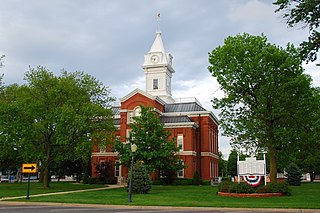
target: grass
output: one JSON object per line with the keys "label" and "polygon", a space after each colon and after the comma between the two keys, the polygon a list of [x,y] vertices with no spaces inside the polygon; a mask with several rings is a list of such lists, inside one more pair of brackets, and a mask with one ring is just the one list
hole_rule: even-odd
{"label": "grass", "polygon": [[[50,188],[43,188],[42,183],[36,182],[31,182],[30,185],[30,195],[58,192],[65,191],[79,190],[84,189],[97,188],[104,187],[101,185],[87,185],[79,184],[71,182],[51,182],[50,184]],[[27,191],[27,184],[28,183],[25,182],[21,183],[0,183],[0,198],[5,197],[9,197],[22,196],[26,195]]]}
{"label": "grass", "polygon": [[[290,208],[313,209],[320,209],[320,183],[303,183],[302,186],[296,187],[291,187],[292,191],[292,196],[275,197],[265,198],[239,198],[223,197],[217,196],[217,187],[207,186],[153,186],[151,192],[148,194],[139,195],[133,194],[133,201],[130,205],[153,206],[157,206],[208,207],[262,208]],[[111,189],[100,191],[94,191],[70,194],[31,198],[30,201],[41,202],[81,203],[82,204],[102,204],[125,205],[129,205],[127,198],[128,195],[126,189],[122,188]]]}

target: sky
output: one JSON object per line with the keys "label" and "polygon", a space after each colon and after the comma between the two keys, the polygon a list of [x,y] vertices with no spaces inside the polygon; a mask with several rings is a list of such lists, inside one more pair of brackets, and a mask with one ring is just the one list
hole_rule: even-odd
{"label": "sky", "polygon": [[[145,77],[142,67],[144,56],[150,49],[155,38],[158,24],[156,18],[157,14],[161,13],[160,27],[165,50],[173,55],[173,67],[175,71],[172,78],[172,94],[174,98],[187,97],[196,97],[207,110],[213,111],[218,118],[219,111],[212,109],[211,100],[215,97],[219,98],[223,97],[218,84],[208,71],[208,53],[223,43],[225,38],[246,32],[253,35],[266,35],[269,42],[285,47],[288,42],[297,45],[308,37],[309,33],[303,26],[288,28],[280,13],[275,13],[276,7],[272,4],[273,0],[163,0],[97,0],[93,1],[77,0],[2,0],[0,6],[0,55],[5,55],[4,65],[0,70],[0,75],[4,74],[3,80],[5,85],[26,83],[23,79],[30,66],[34,68],[40,65],[59,75],[62,69],[69,71],[82,71],[95,77],[111,89],[111,96],[120,98],[137,88],[145,90]],[[320,72],[315,63],[303,64],[307,74],[311,75],[314,87],[320,85]],[[226,157],[229,153],[230,147],[228,138],[219,135],[219,148]]]}

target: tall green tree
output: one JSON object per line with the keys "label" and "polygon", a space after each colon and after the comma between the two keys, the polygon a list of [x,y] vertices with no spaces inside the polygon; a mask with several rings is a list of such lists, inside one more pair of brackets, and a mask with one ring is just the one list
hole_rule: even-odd
{"label": "tall green tree", "polygon": [[[21,167],[22,159],[22,155],[20,147],[18,143],[19,138],[21,138],[21,134],[20,130],[21,130],[17,124],[15,118],[12,116],[17,113],[17,108],[13,106],[14,101],[15,103],[18,87],[19,89],[18,85],[12,85],[9,87],[5,87],[1,81],[1,76],[0,79],[0,168],[4,170],[14,170],[17,168]],[[11,127],[16,126],[17,132]]]}
{"label": "tall green tree", "polygon": [[308,28],[310,32],[309,35],[308,40],[303,42],[300,44],[301,50],[301,56],[303,60],[311,61],[315,61],[317,58],[317,53],[320,47],[320,35],[319,31],[320,17],[320,0],[278,0],[272,3],[280,7],[275,12],[284,11],[283,17],[286,21],[289,27],[297,26],[301,25],[305,28]]}
{"label": "tall green tree", "polygon": [[298,50],[289,44],[285,49],[269,43],[264,35],[260,36],[254,36],[246,34],[226,38],[224,44],[216,48],[209,55],[209,61],[211,64],[208,69],[217,80],[225,94],[222,99],[214,98],[213,103],[213,107],[221,110],[220,114],[222,126],[225,135],[231,137],[233,145],[238,145],[243,148],[257,150],[267,148],[270,156],[270,180],[276,181],[277,165],[276,157],[279,150],[288,149],[297,146],[297,137],[296,124],[300,118],[298,112],[302,112],[305,108],[303,102],[311,88],[310,86],[311,78],[303,74],[302,62],[298,55]]}
{"label": "tall green tree", "polygon": [[223,155],[221,151],[219,151],[219,176],[222,177],[226,177],[227,175],[227,165],[228,161],[223,159]]}
{"label": "tall green tree", "polygon": [[237,176],[238,173],[237,168],[237,160],[239,154],[239,160],[244,161],[246,157],[247,156],[242,153],[239,153],[236,149],[232,149],[229,155],[227,163],[227,174],[232,177]]}
{"label": "tall green tree", "polygon": [[299,140],[300,141],[299,146],[295,153],[294,158],[295,156],[295,161],[291,161],[298,165],[304,172],[310,174],[311,181],[315,180],[315,175],[320,173],[320,148],[319,150],[320,144],[320,88],[313,88],[312,94],[308,99],[304,101],[306,108],[304,112],[302,112],[303,124],[299,125],[298,130],[300,135]]}
{"label": "tall green tree", "polygon": [[232,177],[237,176],[237,158],[238,154],[236,150],[232,149],[230,153],[228,158],[227,165],[227,174]]}
{"label": "tall green tree", "polygon": [[124,143],[118,140],[115,145],[115,149],[119,154],[120,159],[122,164],[129,168],[130,165],[131,155],[130,145],[133,143],[137,145],[137,150],[135,154],[135,161],[143,161],[146,168],[149,173],[158,171],[165,172],[168,177],[172,174],[174,174],[178,171],[184,167],[182,163],[177,154],[179,150],[179,146],[178,148],[176,144],[175,138],[169,139],[171,133],[165,130],[163,125],[160,121],[159,116],[153,109],[149,107],[145,107],[141,106],[141,115],[134,118],[134,122],[130,126],[132,130],[129,138],[125,139],[131,143]]}
{"label": "tall green tree", "polygon": [[0,130],[4,135],[6,140],[17,146],[23,155],[24,162],[40,162],[43,179],[44,187],[49,187],[50,167],[53,161],[74,160],[89,161],[90,159],[92,147],[94,143],[107,143],[110,139],[113,132],[113,122],[112,113],[110,106],[112,100],[109,96],[109,89],[100,82],[90,75],[79,72],[70,73],[63,70],[60,76],[56,76],[44,67],[31,68],[25,75],[26,84],[21,86],[15,85],[7,86],[4,90],[4,101],[0,102]]}

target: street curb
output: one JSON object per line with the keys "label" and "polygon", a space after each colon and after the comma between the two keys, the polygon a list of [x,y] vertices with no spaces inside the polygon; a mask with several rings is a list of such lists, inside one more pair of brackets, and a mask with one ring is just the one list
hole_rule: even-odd
{"label": "street curb", "polygon": [[269,212],[282,212],[295,213],[297,212],[302,213],[300,212],[307,213],[319,213],[319,209],[285,209],[275,208],[277,209],[269,208],[241,208],[219,207],[185,207],[163,206],[147,206],[123,205],[115,205],[93,204],[88,204],[66,203],[60,203],[38,202],[29,202],[21,201],[23,202],[11,201],[1,201],[0,206],[5,205],[13,205],[17,206],[21,205],[40,206],[53,206],[76,207],[99,208],[111,209],[109,208],[126,209],[149,209],[172,210],[200,210],[215,211],[220,210],[224,211],[243,212],[249,211],[262,212],[268,211]]}

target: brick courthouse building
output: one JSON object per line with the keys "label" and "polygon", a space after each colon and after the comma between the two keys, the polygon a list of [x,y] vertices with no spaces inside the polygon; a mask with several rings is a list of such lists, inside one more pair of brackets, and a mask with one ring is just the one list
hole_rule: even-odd
{"label": "brick courthouse building", "polygon": [[[192,178],[195,172],[198,171],[200,178],[204,180],[214,180],[218,175],[218,167],[219,163],[218,150],[218,126],[219,122],[213,113],[203,108],[196,98],[189,98],[176,100],[172,98],[171,91],[171,79],[174,72],[172,65],[172,56],[165,51],[160,32],[157,32],[155,40],[149,52],[145,54],[143,67],[146,78],[146,91],[136,89],[120,99],[120,106],[113,106],[114,119],[114,123],[116,130],[115,136],[119,138],[124,142],[130,131],[129,125],[133,120],[133,116],[139,116],[140,112],[140,105],[153,107],[159,115],[161,121],[166,129],[171,132],[172,137],[176,138],[177,146],[182,146],[178,154],[187,168],[177,173],[177,178]],[[105,147],[94,147],[92,154],[92,175],[97,176],[96,166],[101,165],[103,166],[108,164],[112,172],[112,176],[117,177],[119,181],[126,178],[128,170],[119,164],[119,159],[116,153]]]}

